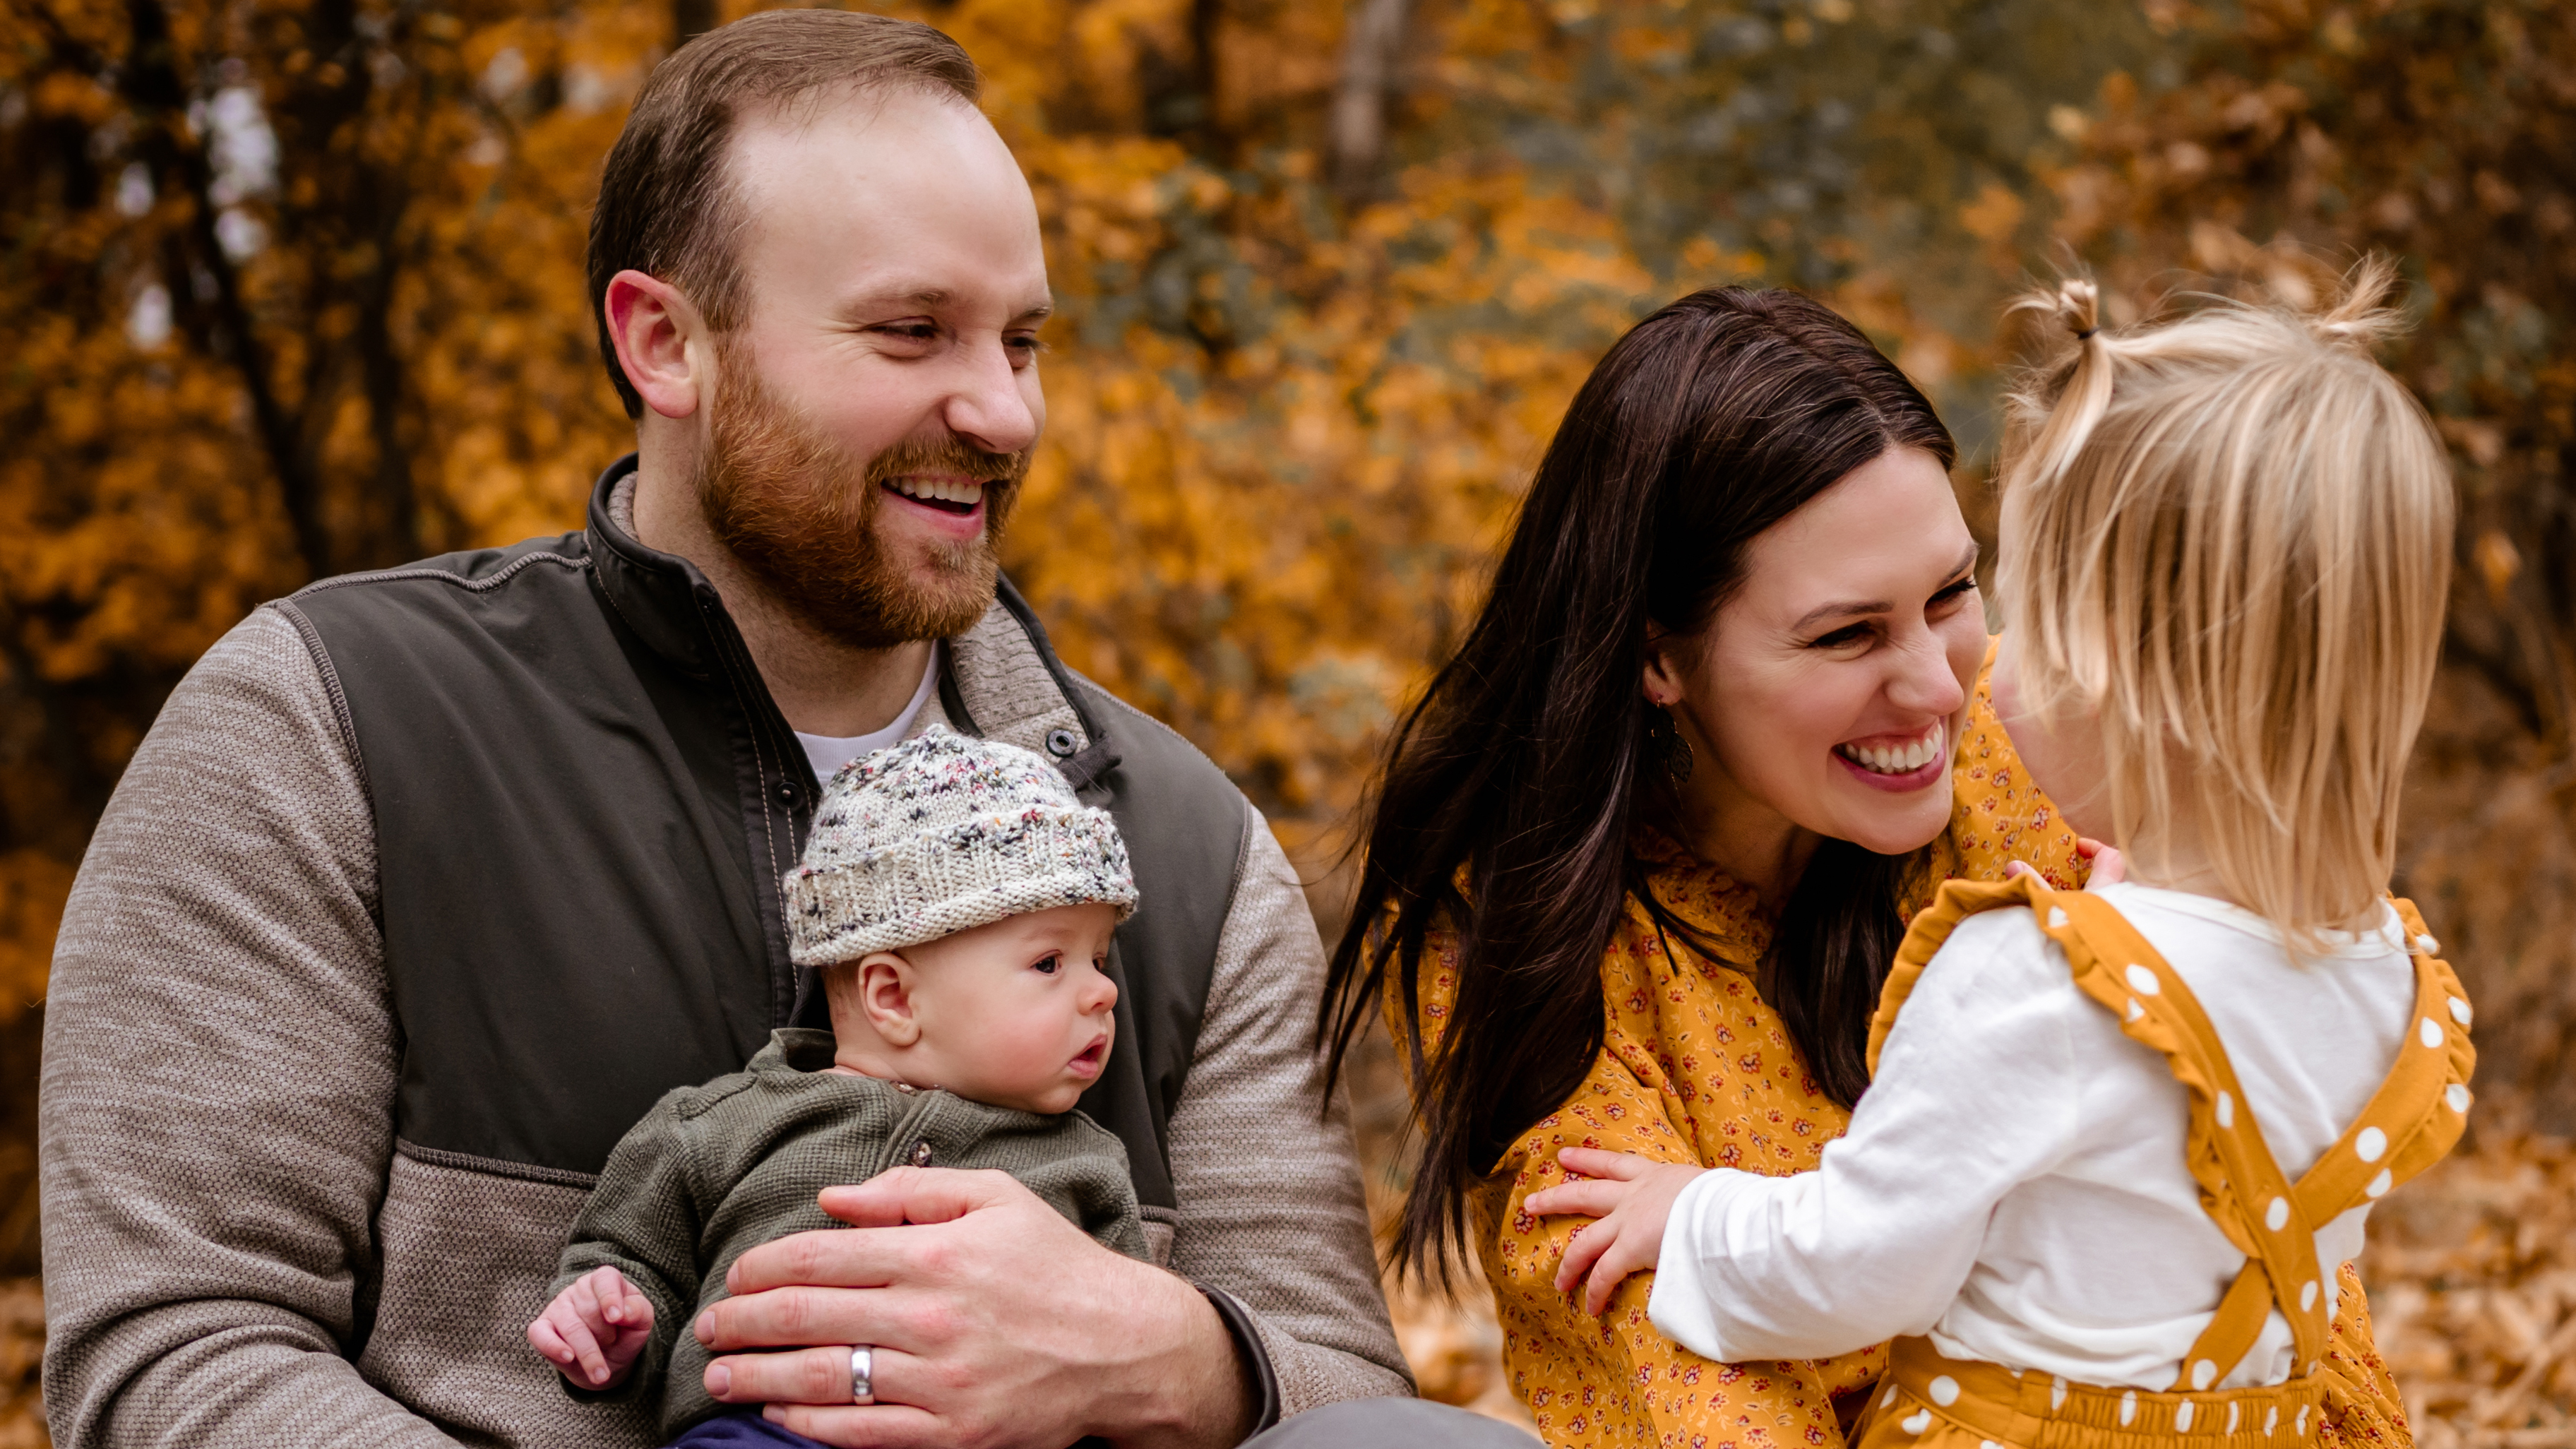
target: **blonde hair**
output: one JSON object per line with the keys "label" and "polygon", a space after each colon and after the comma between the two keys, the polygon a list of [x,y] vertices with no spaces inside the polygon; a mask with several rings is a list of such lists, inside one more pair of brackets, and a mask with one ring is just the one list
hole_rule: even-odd
{"label": "blonde hair", "polygon": [[2188,827],[2226,894],[2280,927],[2295,947],[2314,947],[2317,931],[2366,921],[2392,872],[2402,777],[2431,689],[2451,570],[2453,494],[2444,452],[2421,405],[2369,353],[2398,326],[2384,302],[2396,277],[2384,260],[2358,264],[2319,312],[2222,302],[2172,322],[2115,333],[2099,328],[2096,287],[2078,279],[2017,306],[2055,315],[2076,345],[2028,377],[2012,396],[2001,479],[2008,546],[1998,567],[1998,599],[2017,637],[2018,683],[2042,711],[2074,706],[2099,718],[2115,837],[2151,872],[2175,835],[2142,824]]}

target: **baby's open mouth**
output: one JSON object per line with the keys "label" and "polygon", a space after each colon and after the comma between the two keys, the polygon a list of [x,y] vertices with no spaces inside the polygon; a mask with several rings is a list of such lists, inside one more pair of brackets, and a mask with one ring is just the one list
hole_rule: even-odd
{"label": "baby's open mouth", "polygon": [[1109,1040],[1105,1036],[1096,1040],[1073,1058],[1068,1066],[1077,1074],[1084,1076],[1096,1076],[1102,1067],[1109,1048]]}
{"label": "baby's open mouth", "polygon": [[1913,773],[1940,758],[1946,734],[1945,722],[1935,720],[1921,736],[1913,740],[1870,744],[1847,743],[1835,746],[1835,753],[1859,768],[1875,774],[1902,775]]}

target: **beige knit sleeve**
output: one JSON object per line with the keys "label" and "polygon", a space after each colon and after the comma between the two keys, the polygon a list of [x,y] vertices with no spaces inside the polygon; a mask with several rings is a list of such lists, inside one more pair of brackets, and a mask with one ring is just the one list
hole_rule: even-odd
{"label": "beige knit sleeve", "polygon": [[392,1146],[398,1052],[375,917],[376,865],[371,807],[322,675],[290,618],[273,608],[257,611],[218,643],[177,687],[127,769],[94,836],[62,921],[46,1009],[39,1131],[48,1332],[43,1397],[58,1446],[448,1445],[448,1438],[366,1383],[344,1352],[362,1329],[363,1273]]}
{"label": "beige knit sleeve", "polygon": [[1377,1274],[1345,1096],[1337,1092],[1325,1114],[1322,1062],[1313,1050],[1325,957],[1296,875],[1263,819],[1249,804],[1248,841],[1231,909],[1222,933],[1193,1066],[1169,1122],[1169,1152],[1179,1213],[1170,1266],[1202,1286],[1227,1293],[1250,1312],[1277,1379],[1282,1416],[1344,1399],[1412,1394],[1412,1383],[1392,1330]]}

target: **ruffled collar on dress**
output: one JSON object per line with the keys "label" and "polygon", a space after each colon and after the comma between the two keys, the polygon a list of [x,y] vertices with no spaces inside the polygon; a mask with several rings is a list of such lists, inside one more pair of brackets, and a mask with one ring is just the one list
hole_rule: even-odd
{"label": "ruffled collar on dress", "polygon": [[[1666,910],[1707,939],[1719,966],[1749,973],[1757,967],[1771,940],[1771,923],[1762,910],[1758,893],[1715,867],[1702,862],[1675,838],[1649,824],[1633,826],[1631,849],[1645,868],[1645,883]],[[1641,903],[1631,898],[1624,905],[1629,922],[1651,936],[1657,927]],[[1677,960],[1695,954],[1686,942],[1667,933],[1667,942]]]}

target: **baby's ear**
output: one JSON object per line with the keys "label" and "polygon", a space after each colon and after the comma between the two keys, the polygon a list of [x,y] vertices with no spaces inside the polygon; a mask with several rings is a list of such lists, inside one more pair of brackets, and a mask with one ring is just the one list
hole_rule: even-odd
{"label": "baby's ear", "polygon": [[888,1046],[900,1049],[913,1045],[921,1036],[913,999],[914,967],[893,951],[878,951],[865,956],[855,965],[853,986],[857,1006],[870,1027]]}

